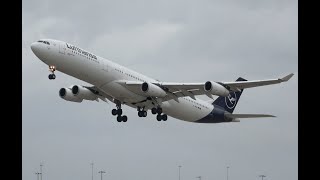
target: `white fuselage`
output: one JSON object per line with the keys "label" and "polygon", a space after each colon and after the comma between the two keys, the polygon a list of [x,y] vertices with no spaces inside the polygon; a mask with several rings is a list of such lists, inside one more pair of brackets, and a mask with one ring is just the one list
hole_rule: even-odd
{"label": "white fuselage", "polygon": [[[157,82],[157,80],[148,77],[108,60],[98,56],[96,56],[89,52],[78,48],[70,44],[61,41],[48,39],[50,45],[36,42],[32,44],[32,49],[38,58],[48,65],[52,65],[56,67],[56,69],[64,73],[91,84],[95,86],[105,93],[114,98],[123,102],[127,105],[135,108],[136,106],[130,103],[144,101],[146,97],[133,92],[128,89],[117,82],[120,80],[146,82]],[[214,109],[213,105],[205,101],[199,99],[195,100],[189,97],[178,98],[178,102],[174,100],[165,101],[161,105],[163,112],[177,119],[194,122],[208,115]]]}

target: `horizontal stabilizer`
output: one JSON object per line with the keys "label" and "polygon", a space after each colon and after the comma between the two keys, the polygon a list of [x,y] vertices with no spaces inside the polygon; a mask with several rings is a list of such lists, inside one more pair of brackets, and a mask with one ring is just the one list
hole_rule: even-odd
{"label": "horizontal stabilizer", "polygon": [[265,114],[225,114],[226,117],[231,118],[254,118],[269,117],[276,117],[276,116]]}

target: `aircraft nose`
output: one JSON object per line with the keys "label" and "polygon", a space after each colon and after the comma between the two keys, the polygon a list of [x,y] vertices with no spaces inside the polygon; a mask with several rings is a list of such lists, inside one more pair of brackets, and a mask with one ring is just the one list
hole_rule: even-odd
{"label": "aircraft nose", "polygon": [[38,48],[37,49],[38,44],[39,43],[35,42],[31,44],[31,48],[34,53],[36,53],[36,52]]}

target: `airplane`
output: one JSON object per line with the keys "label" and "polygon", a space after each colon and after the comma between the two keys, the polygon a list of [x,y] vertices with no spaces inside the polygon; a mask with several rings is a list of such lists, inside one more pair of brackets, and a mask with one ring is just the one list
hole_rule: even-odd
{"label": "airplane", "polygon": [[[116,107],[111,111],[112,115],[117,116],[117,122],[127,122],[128,118],[123,112],[121,107],[124,105],[137,109],[139,117],[146,117],[149,110],[156,116],[157,121],[166,121],[169,116],[184,121],[198,123],[215,123],[240,122],[240,118],[249,118],[274,117],[276,116],[265,114],[232,114],[244,89],[280,83],[287,81],[295,74],[291,73],[281,78],[249,81],[240,76],[236,81],[228,82],[208,81],[198,83],[164,82],[157,80],[151,78],[80,48],[69,43],[58,40],[50,39],[41,39],[31,44],[31,49],[36,56],[44,63],[48,65],[50,73],[48,77],[51,81],[56,78],[55,71],[57,70],[63,73],[91,84],[90,86],[78,85],[72,85],[68,87],[64,87],[59,90],[59,96],[63,99],[68,101],[80,103],[84,100],[97,101],[101,100],[108,103],[108,101],[114,103]],[[195,97],[201,95],[205,95],[211,98],[208,102]],[[218,96],[214,101],[213,95]]]}

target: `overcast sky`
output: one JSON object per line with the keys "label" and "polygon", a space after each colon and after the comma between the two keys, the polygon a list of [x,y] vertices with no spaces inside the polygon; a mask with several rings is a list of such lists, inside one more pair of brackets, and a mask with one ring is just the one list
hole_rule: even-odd
{"label": "overcast sky", "polygon": [[[23,42],[22,46],[23,56],[23,119],[22,174],[24,180],[36,179],[35,171],[39,171],[39,163],[43,162],[43,180],[91,180],[91,169],[90,162],[94,161],[94,180],[101,179],[98,171],[105,170],[104,179],[121,180],[178,180],[178,166],[181,165],[181,180],[195,180],[197,176],[202,176],[202,180],[226,179],[226,167],[229,166],[229,180],[258,180],[260,174],[266,174],[266,180],[298,180],[298,174],[298,105],[298,81],[297,0],[240,1],[212,0],[193,1],[189,0],[135,0],[66,1],[62,0],[23,0]],[[48,67],[31,52],[30,44],[41,38],[51,38],[65,41],[149,76],[164,81],[192,82],[219,81],[233,81],[240,76],[249,80],[277,78],[292,72],[296,73],[291,80],[283,84],[249,89],[245,90],[236,108],[234,113],[266,113],[276,115],[276,118],[254,119],[244,119],[239,123],[203,124],[190,123],[169,117],[167,122],[158,122],[150,112],[146,118],[138,118],[136,109],[122,108],[129,119],[127,123],[118,123],[110,111],[116,106],[110,103],[85,101],[79,104],[66,101],[59,97],[58,92],[60,88],[75,85],[88,85],[87,83],[56,71],[57,79],[53,81],[48,80]]]}

